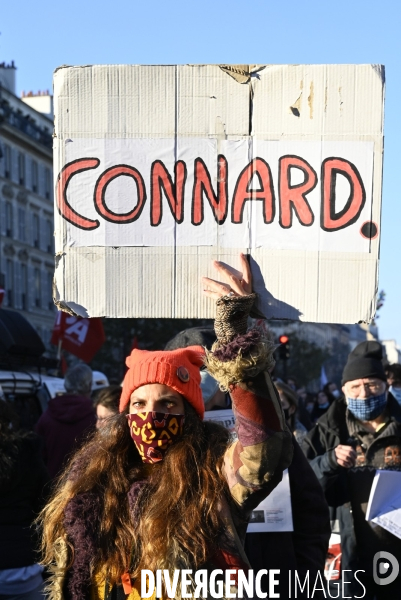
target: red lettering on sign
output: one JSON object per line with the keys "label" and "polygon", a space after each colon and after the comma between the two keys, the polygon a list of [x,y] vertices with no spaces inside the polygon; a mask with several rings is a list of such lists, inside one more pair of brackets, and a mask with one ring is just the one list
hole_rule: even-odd
{"label": "red lettering on sign", "polygon": [[[260,158],[256,158],[244,168],[238,177],[233,197],[232,210],[232,223],[242,223],[245,202],[249,200],[263,200],[263,219],[266,224],[273,222],[275,214],[275,201],[272,177],[270,168],[267,162]],[[255,176],[259,179],[259,190],[250,189],[250,186]]]}
{"label": "red lettering on sign", "polygon": [[[130,223],[136,221],[141,215],[146,199],[146,191],[144,181],[139,171],[133,167],[128,165],[116,165],[105,170],[98,179],[95,186],[94,197],[95,207],[98,213],[104,217],[107,221],[119,224],[126,223]],[[127,213],[116,213],[112,211],[107,207],[105,199],[106,191],[109,184],[119,176],[127,176],[131,178],[135,181],[137,189],[137,202],[135,207]]]}
{"label": "red lettering on sign", "polygon": [[98,220],[89,219],[80,214],[72,208],[67,199],[67,188],[73,176],[90,169],[98,168],[100,160],[96,158],[81,158],[73,161],[64,166],[58,177],[56,185],[56,197],[57,207],[60,215],[70,223],[81,229],[88,230],[93,230],[99,227],[100,224]]}
{"label": "red lettering on sign", "polygon": [[[317,174],[307,161],[297,156],[287,155],[279,159],[279,184],[280,214],[279,223],[282,228],[290,228],[292,223],[293,210],[302,226],[311,226],[314,221],[314,216],[310,206],[306,198],[306,194],[312,191],[315,187],[317,183]],[[296,168],[302,170],[305,176],[304,182],[291,186],[291,168]]]}
{"label": "red lettering on sign", "polygon": [[[355,165],[345,159],[337,158],[327,158],[322,162],[321,201],[321,226],[324,231],[336,231],[344,228],[357,221],[365,204],[366,198],[366,192],[360,175]],[[336,181],[338,175],[344,176],[348,180],[350,187],[350,195],[344,207],[341,211],[337,212],[335,208],[336,200]]]}
{"label": "red lettering on sign", "polygon": [[192,211],[191,220],[193,225],[200,225],[203,221],[204,217],[203,200],[203,194],[205,194],[212,209],[215,220],[219,225],[224,223],[227,215],[228,203],[228,164],[226,158],[222,155],[218,155],[218,190],[216,195],[213,189],[210,175],[204,161],[200,158],[196,158],[194,164],[194,183],[192,201]]}
{"label": "red lettering on sign", "polygon": [[161,160],[157,160],[152,163],[151,172],[151,225],[156,226],[160,224],[163,215],[162,200],[162,187],[167,199],[172,215],[177,223],[182,223],[184,216],[184,193],[187,174],[186,165],[184,161],[177,161],[174,168],[175,176],[175,181],[173,184],[170,174]]}
{"label": "red lettering on sign", "polygon": [[[355,165],[343,158],[331,157],[323,160],[321,167],[321,211],[320,226],[324,231],[334,232],[357,222],[365,205],[366,193],[361,176]],[[117,224],[128,224],[138,220],[143,211],[147,196],[143,175],[133,166],[121,164],[106,169],[98,178],[94,187],[93,198],[95,209],[105,220]],[[279,158],[278,184],[279,206],[279,223],[282,228],[292,228],[294,213],[302,227],[314,224],[314,214],[306,196],[317,186],[317,174],[306,160],[298,156],[288,155]],[[231,219],[233,224],[243,223],[245,205],[248,200],[262,200],[263,221],[267,225],[275,220],[276,206],[275,192],[270,166],[263,158],[257,157],[244,167],[238,176],[232,198]],[[218,226],[226,221],[228,210],[228,162],[225,156],[218,154],[217,175],[217,184],[213,186],[211,177],[205,162],[199,157],[195,158],[192,198],[191,223],[196,226],[204,222],[204,201],[206,197]],[[161,160],[156,160],[151,164],[150,181],[151,185],[150,222],[153,227],[159,226],[163,218],[163,194],[176,223],[184,222],[185,193],[187,182],[187,166],[183,160],[176,161],[173,177]],[[73,176],[99,166],[101,161],[97,158],[82,158],[70,162],[62,169],[57,179],[56,190],[56,202],[59,213],[67,221],[78,228],[89,231],[100,227],[100,220],[87,218],[72,207],[67,197],[68,187]],[[135,205],[129,212],[121,213],[113,212],[106,203],[106,193],[109,184],[121,175],[133,179],[136,187]],[[376,223],[369,221],[361,227],[361,236],[373,240],[378,231]],[[346,204],[339,197],[339,176],[348,182],[350,191]],[[303,181],[298,184],[291,184],[292,168],[303,172]],[[81,206],[86,201],[85,190],[80,186]],[[109,190],[109,204],[113,195],[113,190]],[[342,209],[336,211],[336,205],[341,203]]]}

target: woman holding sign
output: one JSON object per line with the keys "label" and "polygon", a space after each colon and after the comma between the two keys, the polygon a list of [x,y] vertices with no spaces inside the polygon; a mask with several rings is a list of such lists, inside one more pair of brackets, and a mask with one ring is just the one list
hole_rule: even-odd
{"label": "woman holding sign", "polygon": [[[140,600],[141,571],[176,570],[191,569],[193,577],[199,569],[248,570],[248,564],[242,545],[249,514],[281,479],[283,470],[291,463],[292,447],[291,438],[286,426],[279,398],[267,371],[273,364],[273,344],[257,330],[247,331],[247,317],[255,299],[252,289],[250,268],[245,256],[241,255],[242,275],[220,262],[213,263],[225,282],[204,278],[205,294],[218,302],[215,327],[217,341],[210,352],[196,346],[170,351],[151,352],[135,349],[127,359],[128,371],[124,380],[120,402],[120,414],[101,430],[74,456],[62,477],[51,501],[42,513],[44,562],[53,573],[50,584],[50,598],[61,600],[97,600],[125,598]],[[223,389],[230,389],[237,420],[238,441],[232,444],[225,429],[215,424],[203,422],[204,409],[200,385],[200,367],[205,363]]]}

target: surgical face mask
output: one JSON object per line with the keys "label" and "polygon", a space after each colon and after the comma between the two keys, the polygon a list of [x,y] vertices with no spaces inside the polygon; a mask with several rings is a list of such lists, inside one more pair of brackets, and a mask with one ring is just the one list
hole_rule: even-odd
{"label": "surgical face mask", "polygon": [[321,409],[325,409],[329,407],[330,405],[331,404],[327,401],[326,403],[322,404],[318,404],[318,408]]}
{"label": "surgical face mask", "polygon": [[133,414],[128,414],[127,418],[131,436],[140,455],[143,462],[152,464],[162,461],[168,449],[182,434],[184,422],[185,418],[183,414],[174,414],[155,412],[140,412]]}
{"label": "surgical face mask", "polygon": [[389,392],[392,394],[399,404],[401,404],[401,387],[396,387],[390,386],[389,388]]}
{"label": "surgical face mask", "polygon": [[384,393],[376,396],[372,396],[366,399],[351,398],[347,398],[347,403],[349,411],[354,415],[356,419],[363,421],[371,421],[378,417],[385,409],[387,402],[387,395],[385,391]]}
{"label": "surgical face mask", "polygon": [[337,399],[338,398],[340,397],[340,391],[337,389],[331,392],[331,393],[333,397]]}
{"label": "surgical face mask", "polygon": [[201,388],[203,400],[205,404],[211,400],[219,389],[219,384],[206,370],[200,371],[201,379]]}

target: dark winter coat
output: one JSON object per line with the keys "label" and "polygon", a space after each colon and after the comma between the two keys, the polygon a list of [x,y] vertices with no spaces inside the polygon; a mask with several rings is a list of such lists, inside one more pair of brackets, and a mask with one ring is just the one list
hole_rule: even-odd
{"label": "dark winter coat", "polygon": [[48,480],[48,475],[41,456],[41,441],[34,433],[18,438],[12,445],[5,440],[0,438],[0,570],[16,568],[32,565],[39,560],[35,552],[34,532],[31,526],[39,511],[42,507],[44,486]]}
{"label": "dark winter coat", "polygon": [[[347,419],[347,407],[344,398],[336,400],[304,439],[304,450],[316,475],[322,486],[330,509],[330,517],[333,529],[338,527],[341,537],[342,562],[341,570],[365,570],[367,575],[372,576],[373,554],[378,550],[384,550],[401,555],[401,540],[378,526],[372,529],[364,517],[371,487],[376,469],[392,469],[401,470],[401,408],[389,394],[386,411],[389,422],[373,436],[373,440],[366,448],[350,428],[350,423]],[[333,449],[339,444],[353,445],[357,453],[357,462],[351,470],[338,466]],[[354,529],[358,519],[363,529],[362,539],[358,539]],[[355,593],[360,595],[361,587],[356,583]]]}
{"label": "dark winter coat", "polygon": [[[294,532],[270,532],[250,533],[246,535],[245,550],[252,567],[255,572],[262,569],[280,569],[278,580],[281,584],[274,590],[280,593],[280,598],[288,598],[290,593],[288,587],[289,572],[297,571],[300,581],[304,581],[308,572],[312,587],[318,572],[323,576],[325,561],[330,533],[329,510],[321,487],[314,473],[297,442],[293,437],[294,454],[292,462],[288,469],[291,497],[293,524]],[[264,591],[268,593],[267,578],[262,578],[262,589],[265,582]],[[307,598],[306,591],[302,594],[298,587],[297,598]],[[320,598],[316,592],[315,599]]]}
{"label": "dark winter coat", "polygon": [[70,456],[82,443],[88,434],[94,430],[96,420],[93,405],[90,398],[82,396],[66,395],[58,396],[50,400],[47,409],[40,418],[36,426],[36,431],[44,440],[44,457],[50,476],[54,477],[58,475]]}

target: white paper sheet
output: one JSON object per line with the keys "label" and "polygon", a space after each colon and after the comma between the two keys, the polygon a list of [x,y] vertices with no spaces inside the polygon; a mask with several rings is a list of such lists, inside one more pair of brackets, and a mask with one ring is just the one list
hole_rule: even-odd
{"label": "white paper sheet", "polygon": [[366,520],[370,521],[379,525],[401,539],[401,471],[394,471],[378,470],[373,481],[366,514]]}
{"label": "white paper sheet", "polygon": [[248,533],[265,531],[276,532],[293,531],[293,526],[291,500],[288,469],[283,472],[283,479],[277,486],[258,506],[253,512],[247,530]]}

